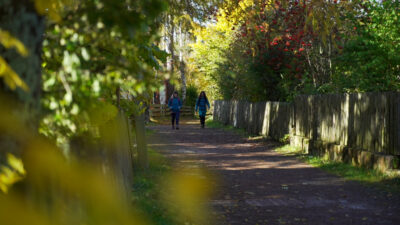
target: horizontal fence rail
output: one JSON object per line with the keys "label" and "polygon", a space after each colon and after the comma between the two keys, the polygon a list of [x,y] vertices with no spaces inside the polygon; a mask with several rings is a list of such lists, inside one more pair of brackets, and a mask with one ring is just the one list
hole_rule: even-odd
{"label": "horizontal fence rail", "polygon": [[304,95],[296,97],[292,103],[278,102],[265,102],[251,103],[243,101],[214,101],[214,119],[227,125],[245,129],[251,133],[269,136],[277,140],[290,136],[290,144],[300,148],[311,154],[320,155],[325,155],[333,160],[348,161],[354,164],[370,167],[383,168],[398,167],[400,156],[400,93],[359,93],[355,94],[339,94],[317,95],[308,96]]}
{"label": "horizontal fence rail", "polygon": [[[150,116],[154,118],[157,117],[162,117],[169,116],[171,112],[168,106],[163,104],[154,104],[150,105]],[[180,113],[181,116],[194,116],[194,108],[190,106],[182,106]]]}

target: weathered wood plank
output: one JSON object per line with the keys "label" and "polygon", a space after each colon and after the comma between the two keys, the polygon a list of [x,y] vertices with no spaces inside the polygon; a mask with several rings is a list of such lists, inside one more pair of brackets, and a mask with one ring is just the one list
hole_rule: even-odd
{"label": "weathered wood plank", "polygon": [[400,155],[400,93],[359,93],[355,94],[336,94],[307,96],[305,95],[297,96],[292,103],[272,102],[251,103],[242,101],[214,101],[214,119],[223,123],[233,125],[234,127],[246,129],[249,133],[271,136],[277,139],[281,138],[286,134],[306,138],[311,144],[315,141],[338,145],[379,154]]}

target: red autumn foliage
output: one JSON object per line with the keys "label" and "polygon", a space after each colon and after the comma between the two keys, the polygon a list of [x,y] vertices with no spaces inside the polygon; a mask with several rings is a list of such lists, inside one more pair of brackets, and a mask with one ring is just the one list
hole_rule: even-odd
{"label": "red autumn foliage", "polygon": [[[279,1],[275,1],[273,17],[266,18],[264,14],[264,9],[268,1],[269,0],[262,0],[258,8],[259,12],[255,12],[255,15],[260,15],[249,19],[242,25],[242,37],[246,37],[245,41],[250,42],[246,45],[249,49],[255,47],[259,59],[260,65],[263,65],[265,60],[267,60],[264,65],[272,67],[272,69],[278,72],[283,69],[280,65],[290,65],[285,67],[292,75],[304,73],[303,67],[291,67],[290,64],[296,59],[296,64],[305,64],[304,52],[305,48],[311,47],[313,36],[312,30],[307,29],[305,22],[306,11],[304,2],[292,1],[284,7]],[[279,57],[267,57],[264,60],[263,56],[268,55],[279,55]],[[264,24],[268,24],[268,26],[264,26]]]}

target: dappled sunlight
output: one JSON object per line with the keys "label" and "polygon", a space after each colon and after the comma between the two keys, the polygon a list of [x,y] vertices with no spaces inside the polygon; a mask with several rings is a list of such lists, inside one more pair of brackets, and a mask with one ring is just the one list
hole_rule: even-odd
{"label": "dappled sunlight", "polygon": [[[229,218],[230,223],[245,224],[253,218],[263,218],[262,222],[255,220],[260,224],[270,224],[264,221],[275,218],[271,224],[279,224],[274,221],[300,221],[305,222],[313,219],[320,221],[319,217],[310,211],[320,210],[318,215],[334,214],[335,218],[344,213],[363,213],[363,215],[371,211],[378,212],[381,216],[385,210],[381,200],[366,199],[365,194],[369,192],[368,188],[361,187],[356,183],[349,182],[341,177],[331,175],[300,161],[293,156],[282,155],[274,150],[282,146],[266,138],[244,138],[230,131],[215,129],[209,129],[203,133],[196,135],[198,127],[189,125],[181,127],[188,132],[181,133],[168,131],[162,126],[153,128],[159,136],[151,138],[159,150],[180,168],[208,168],[217,179],[214,196],[207,204],[215,210],[215,215],[223,221],[226,219],[221,214]],[[300,215],[305,215],[300,220]]]}
{"label": "dappled sunlight", "polygon": [[[293,170],[298,169],[311,168],[311,166],[304,164],[300,164],[296,162],[291,161],[287,161],[269,162],[266,165],[265,161],[259,160],[248,160],[239,158],[236,160],[223,160],[225,161],[217,164],[209,164],[209,166],[215,167],[222,170],[232,170],[241,171],[245,170],[262,169],[274,169]],[[229,155],[226,156],[229,157]]]}
{"label": "dappled sunlight", "polygon": [[[286,0],[31,0],[0,1],[0,225],[166,225],[367,224],[400,225],[400,194],[392,190],[399,190],[400,132],[400,82],[399,1]],[[341,162],[368,167],[365,170]],[[372,184],[368,187],[354,181]]]}
{"label": "dappled sunlight", "polygon": [[[14,108],[5,100],[0,102],[0,136],[7,135],[10,141],[14,140],[21,148],[13,148],[15,154],[8,153],[2,149],[0,153],[0,160],[3,155],[7,156],[6,164],[0,167],[0,190],[6,194],[0,193],[0,216],[4,224],[30,224],[34,225],[59,224],[130,224],[147,225],[152,224],[151,219],[144,215],[140,208],[132,204],[130,167],[126,171],[127,162],[121,158],[129,159],[121,146],[114,144],[123,142],[119,134],[125,125],[118,120],[118,114],[113,109],[106,112],[98,110],[98,114],[107,113],[106,120],[101,120],[94,118],[93,130],[104,137],[98,144],[103,147],[98,149],[94,143],[85,143],[90,139],[81,139],[81,146],[75,146],[70,152],[65,153],[49,140],[38,136],[32,131],[24,129],[25,125],[22,120],[13,113]],[[187,162],[194,166],[166,173],[163,179],[164,196],[162,202],[171,215],[178,216],[175,220],[183,224],[188,221],[195,221],[199,224],[207,224],[209,212],[205,203],[212,190],[212,182],[210,174],[199,168],[196,163]],[[152,154],[150,158],[151,163],[163,163],[159,156]],[[91,153],[91,158],[87,157],[87,153]]]}

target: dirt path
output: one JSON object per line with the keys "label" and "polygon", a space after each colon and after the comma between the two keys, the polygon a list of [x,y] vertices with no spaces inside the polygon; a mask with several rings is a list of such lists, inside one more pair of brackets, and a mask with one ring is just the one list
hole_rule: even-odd
{"label": "dirt path", "polygon": [[167,125],[154,126],[150,128],[155,131],[152,140],[153,147],[160,150],[169,157],[183,163],[194,164],[200,164],[215,173],[219,179],[216,194],[211,202],[219,219],[218,224],[241,224],[245,225],[266,224],[369,224],[373,225],[384,224],[400,224],[400,196],[385,193],[375,188],[354,182],[347,181],[314,168],[291,157],[283,156],[273,151],[277,143],[271,142],[263,142],[247,140],[236,134],[218,129],[200,129],[198,125],[187,123],[178,130],[173,130]]}

